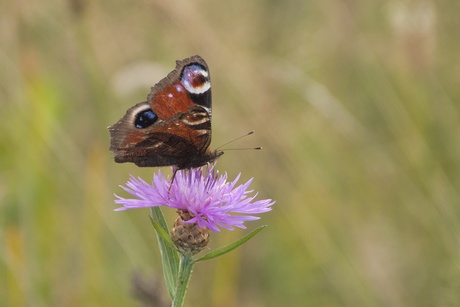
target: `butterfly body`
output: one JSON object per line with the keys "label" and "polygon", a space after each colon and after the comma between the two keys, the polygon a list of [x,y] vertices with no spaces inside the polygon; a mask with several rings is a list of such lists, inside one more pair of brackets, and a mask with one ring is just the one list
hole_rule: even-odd
{"label": "butterfly body", "polygon": [[206,62],[199,56],[195,56],[176,62],[176,69],[154,86],[148,96],[147,101],[139,103],[128,109],[125,115],[115,124],[109,128],[110,134],[110,149],[114,154],[115,161],[119,163],[130,162],[142,167],[175,166],[179,169],[183,169],[199,167],[213,161],[224,153],[220,151],[212,151],[208,150],[211,140],[211,85],[209,72]]}

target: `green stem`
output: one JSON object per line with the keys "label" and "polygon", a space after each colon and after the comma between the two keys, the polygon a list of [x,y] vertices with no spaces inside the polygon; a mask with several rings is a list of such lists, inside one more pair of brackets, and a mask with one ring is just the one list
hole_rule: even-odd
{"label": "green stem", "polygon": [[182,255],[180,260],[178,280],[177,286],[173,302],[172,303],[172,307],[182,307],[184,302],[186,292],[192,273],[195,262],[191,256],[186,255]]}

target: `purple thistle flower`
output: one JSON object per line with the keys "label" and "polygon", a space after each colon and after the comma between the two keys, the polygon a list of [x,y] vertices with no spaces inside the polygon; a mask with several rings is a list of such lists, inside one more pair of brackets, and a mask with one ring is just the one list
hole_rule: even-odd
{"label": "purple thistle flower", "polygon": [[136,197],[135,199],[127,199],[116,195],[115,203],[123,206],[114,211],[161,206],[165,206],[189,212],[193,217],[185,223],[196,223],[201,228],[206,227],[214,231],[220,231],[218,227],[233,230],[233,227],[247,228],[242,224],[246,221],[256,220],[260,218],[252,215],[270,211],[274,202],[270,199],[253,201],[257,194],[249,196],[254,190],[247,190],[252,181],[252,178],[245,183],[237,186],[241,173],[231,182],[227,182],[227,174],[221,175],[214,168],[214,164],[209,167],[177,171],[176,175],[172,184],[161,171],[154,175],[152,186],[140,178],[136,178],[131,175],[125,186],[120,186],[127,192]]}

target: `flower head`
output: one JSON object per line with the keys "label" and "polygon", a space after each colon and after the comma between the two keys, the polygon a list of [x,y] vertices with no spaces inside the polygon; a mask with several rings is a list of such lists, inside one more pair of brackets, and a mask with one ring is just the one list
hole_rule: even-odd
{"label": "flower head", "polygon": [[243,222],[260,219],[253,215],[269,211],[274,203],[271,199],[253,201],[257,195],[249,196],[254,190],[247,190],[253,179],[237,186],[240,174],[232,182],[227,182],[227,174],[220,175],[213,165],[206,168],[178,170],[172,184],[161,171],[154,175],[152,184],[147,183],[143,179],[132,176],[123,188],[127,192],[136,197],[135,199],[128,199],[117,196],[116,203],[123,206],[116,211],[137,208],[143,208],[159,206],[165,206],[188,212],[191,217],[186,223],[196,223],[201,228],[206,227],[214,231],[219,231],[219,227],[233,230],[233,227],[246,228]]}

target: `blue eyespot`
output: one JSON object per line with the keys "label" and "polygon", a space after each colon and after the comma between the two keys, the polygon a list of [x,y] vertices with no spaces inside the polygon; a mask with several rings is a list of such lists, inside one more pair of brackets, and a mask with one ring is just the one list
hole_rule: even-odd
{"label": "blue eyespot", "polygon": [[209,90],[211,86],[210,81],[209,72],[205,68],[198,64],[191,64],[191,65],[184,67],[180,80],[187,91],[191,94],[202,94]]}
{"label": "blue eyespot", "polygon": [[146,111],[139,112],[136,117],[135,120],[135,127],[139,129],[146,128],[153,124],[158,118],[156,114],[151,110],[144,110]]}

